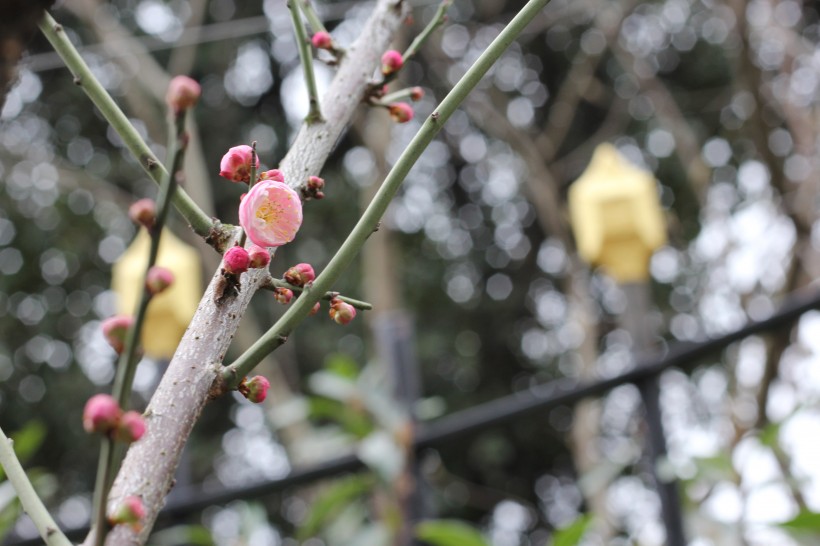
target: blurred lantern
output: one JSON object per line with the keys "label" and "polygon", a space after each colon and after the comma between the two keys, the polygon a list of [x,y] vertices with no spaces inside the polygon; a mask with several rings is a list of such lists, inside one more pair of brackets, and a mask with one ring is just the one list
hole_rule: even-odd
{"label": "blurred lantern", "polygon": [[[180,340],[194,314],[202,294],[199,255],[195,249],[181,241],[168,230],[163,230],[156,265],[172,270],[176,280],[169,288],[154,297],[148,307],[142,335],[142,345],[147,356],[158,359],[169,360],[173,355]],[[114,265],[112,273],[112,289],[117,295],[118,313],[134,314],[140,296],[150,245],[150,237],[146,230],[140,229],[137,236],[130,246]]]}
{"label": "blurred lantern", "polygon": [[631,164],[610,144],[604,143],[597,147],[589,165],[576,182],[570,187],[568,196],[571,221],[579,253],[584,260],[592,264],[603,266],[619,283],[644,281],[648,279],[649,262],[652,252],[666,242],[666,227],[659,201],[657,184],[652,174]]}

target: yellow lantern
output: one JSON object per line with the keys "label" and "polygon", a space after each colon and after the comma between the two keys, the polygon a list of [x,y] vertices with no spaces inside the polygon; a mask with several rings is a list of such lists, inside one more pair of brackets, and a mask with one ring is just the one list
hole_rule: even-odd
{"label": "yellow lantern", "polygon": [[[193,247],[184,243],[168,230],[163,230],[156,265],[167,268],[174,274],[175,282],[167,289],[153,298],[148,307],[142,334],[142,346],[147,356],[158,359],[170,359],[195,312],[202,294],[200,260],[198,253]],[[140,229],[137,237],[114,265],[112,272],[112,289],[117,295],[118,313],[133,314],[136,310],[150,247],[150,237],[145,229]]]}
{"label": "yellow lantern", "polygon": [[652,174],[631,164],[609,143],[598,145],[588,167],[570,188],[568,197],[571,222],[579,253],[583,259],[592,264],[601,265],[620,283],[646,281],[649,275],[649,260],[653,251],[666,242],[666,227],[657,191],[657,184]]}

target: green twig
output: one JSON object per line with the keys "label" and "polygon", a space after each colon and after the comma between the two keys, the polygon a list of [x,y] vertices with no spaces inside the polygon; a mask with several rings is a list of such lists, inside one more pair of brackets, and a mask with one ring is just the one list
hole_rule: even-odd
{"label": "green twig", "polygon": [[[296,293],[300,293],[311,290],[312,288],[296,286],[285,281],[271,276],[267,278],[261,286],[262,288],[272,290],[279,288],[286,288]],[[345,302],[360,310],[372,310],[372,304],[364,301],[354,299],[331,291],[322,295],[320,299],[329,300],[335,298]]]}
{"label": "green twig", "polygon": [[452,0],[443,0],[437,10],[433,17],[424,29],[415,38],[402,55],[403,60],[405,62],[415,55],[421,46],[437,28],[443,24],[446,19],[446,11],[452,4]]}
{"label": "green twig", "polygon": [[321,112],[313,67],[313,59],[305,29],[301,16],[299,7],[295,2],[299,0],[288,0],[288,7],[291,14],[300,60],[302,64],[307,87],[310,107],[308,115],[305,121],[309,124],[323,121]]}
{"label": "green twig", "polygon": [[[252,148],[250,169],[248,185],[248,191],[249,193],[257,179],[257,165],[256,167],[257,154],[256,150],[257,142],[253,140],[251,147]],[[247,237],[245,230],[241,227],[241,233],[238,244],[240,247],[244,247],[246,243]]]}
{"label": "green twig", "polygon": [[313,33],[322,32],[327,32],[327,30],[318,16],[310,0],[297,0],[302,11],[304,13]]}
{"label": "green twig", "polygon": [[[166,170],[113,99],[99,82],[66,35],[62,27],[46,12],[39,24],[41,30],[74,76],[74,82],[83,89],[143,168],[159,184],[167,174]],[[214,223],[182,189],[175,193],[173,202],[178,211],[187,221],[195,232],[202,237],[213,236]]]}
{"label": "green twig", "polygon": [[402,89],[401,89],[385,95],[374,102],[374,104],[384,106],[388,106],[391,104],[411,97],[415,88],[416,87],[407,87]]}
{"label": "green twig", "polygon": [[310,290],[297,299],[275,324],[231,364],[223,372],[223,378],[228,388],[233,388],[268,354],[284,343],[291,332],[309,313],[313,306],[331,287],[350,264],[371,234],[377,229],[379,221],[403,181],[422,153],[441,129],[443,125],[507,48],[546,4],[549,0],[530,0],[499,34],[442,101],[439,106],[427,119],[390,171],[371,202],[345,241],[324,270],[314,281]]}
{"label": "green twig", "polygon": [[[178,185],[178,176],[182,168],[187,139],[185,132],[185,110],[175,116],[174,123],[169,136],[169,153],[170,163],[160,184],[156,207],[157,211],[154,224],[150,231],[151,237],[150,249],[133,326],[129,329],[124,350],[119,359],[113,390],[113,394],[122,408],[128,407],[133,381],[138,361],[138,346],[149,303],[152,298],[151,292],[147,289],[145,281],[149,270],[155,265],[158,254],[162,231],[170,209],[170,205]],[[106,515],[108,493],[124,451],[112,438],[106,436],[102,439],[94,495],[95,522],[96,526],[95,546],[103,546],[108,526]]]}
{"label": "green twig", "polygon": [[61,531],[38,495],[14,452],[11,440],[0,430],[0,463],[16,492],[24,510],[30,516],[46,546],[71,546],[72,544]]}

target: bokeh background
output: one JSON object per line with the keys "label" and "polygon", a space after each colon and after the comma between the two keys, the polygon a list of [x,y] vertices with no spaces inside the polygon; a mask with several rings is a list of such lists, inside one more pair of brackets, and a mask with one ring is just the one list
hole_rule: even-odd
{"label": "bokeh background", "polygon": [[[390,523],[404,455],[390,428],[409,408],[421,422],[563,377],[607,378],[633,367],[633,338],[619,322],[630,301],[613,279],[577,258],[565,198],[599,143],[610,142],[630,161],[654,174],[668,227],[668,242],[651,259],[650,335],[659,354],[677,342],[705,340],[771,314],[788,293],[809,289],[820,268],[818,145],[820,66],[818,12],[814,3],[795,0],[552,0],[444,128],[416,165],[363,254],[337,288],[376,307],[342,328],[322,314],[311,318],[261,368],[275,382],[271,398],[259,407],[230,396],[209,405],[196,428],[177,481],[209,491],[258,483],[369,444],[376,482],[360,474],[324,515],[315,515],[329,481],[256,498],[221,503],[160,524],[151,544],[295,545],[380,544]],[[39,34],[32,41],[0,115],[0,424],[31,450],[26,464],[62,526],[87,524],[98,443],[81,431],[81,407],[91,394],[108,390],[116,358],[99,333],[99,323],[117,309],[110,271],[137,233],[124,212],[135,198],[155,195],[153,185]],[[289,13],[283,0],[67,0],[52,10],[95,73],[159,156],[164,157],[166,131],[163,98],[170,75],[188,74],[202,83],[203,97],[195,111],[185,188],[207,213],[234,224],[241,187],[217,177],[219,160],[229,147],[255,140],[263,165],[274,169],[308,109]],[[809,312],[790,328],[749,338],[703,360],[691,372],[669,371],[661,376],[661,404],[670,448],[665,471],[678,479],[690,545],[812,544],[820,527],[819,313]],[[644,450],[646,435],[638,389],[626,384],[594,402],[552,410],[421,452],[415,468],[425,517],[457,518],[476,526],[494,546],[547,545],[554,531],[594,512],[583,544],[664,545],[664,529]],[[276,276],[298,261],[323,268],[421,122],[523,3],[456,0],[447,18],[391,87],[422,86],[427,95],[415,105],[416,120],[396,126],[384,109],[362,106],[323,171],[326,199],[308,202],[298,239],[277,252],[270,269]],[[350,44],[373,6],[367,1],[327,2],[314,5],[339,44]],[[234,357],[283,312],[270,294],[259,293],[227,358]],[[6,481],[0,484],[0,529],[10,543],[33,534]],[[388,350],[396,325],[406,342],[412,400],[398,396]],[[433,16],[438,3],[418,1],[395,43],[401,51]],[[145,359],[137,372],[135,405],[143,408],[163,369],[162,359]],[[200,251],[202,278],[209,279],[220,258],[173,217],[174,233]],[[333,67],[316,63],[320,89],[332,78]]]}

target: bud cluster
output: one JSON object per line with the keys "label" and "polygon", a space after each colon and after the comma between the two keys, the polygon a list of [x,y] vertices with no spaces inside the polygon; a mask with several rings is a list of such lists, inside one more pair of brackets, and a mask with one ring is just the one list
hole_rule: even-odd
{"label": "bud cluster", "polygon": [[306,200],[313,199],[323,199],[325,195],[322,191],[325,185],[324,179],[317,176],[310,176],[306,184],[302,188],[302,195]]}
{"label": "bud cluster", "polygon": [[83,413],[83,426],[86,432],[90,434],[98,433],[126,443],[131,443],[140,439],[145,433],[146,425],[142,415],[135,411],[123,412],[118,403],[112,396],[105,394],[98,394],[93,396],[87,401]]}

